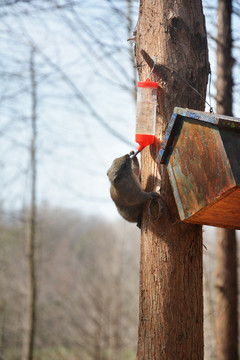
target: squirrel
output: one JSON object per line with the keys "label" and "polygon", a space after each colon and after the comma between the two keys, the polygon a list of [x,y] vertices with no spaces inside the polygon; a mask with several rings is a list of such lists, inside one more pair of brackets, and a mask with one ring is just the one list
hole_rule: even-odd
{"label": "squirrel", "polygon": [[118,211],[123,218],[129,222],[137,223],[137,226],[140,227],[141,223],[141,217],[143,204],[150,199],[158,198],[160,195],[155,192],[146,192],[141,188],[140,183],[140,172],[139,163],[137,157],[135,156],[131,158],[134,153],[133,151],[121,157],[115,159],[107,172],[111,184],[110,193],[111,197],[114,202],[116,206]]}

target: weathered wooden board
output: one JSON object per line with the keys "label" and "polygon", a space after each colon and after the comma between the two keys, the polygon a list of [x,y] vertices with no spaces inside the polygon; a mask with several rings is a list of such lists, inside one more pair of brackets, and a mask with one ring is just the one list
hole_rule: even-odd
{"label": "weathered wooden board", "polygon": [[218,115],[211,114],[185,109],[175,108],[171,121],[168,128],[158,157],[158,161],[167,165],[167,168],[181,220],[187,222],[233,228],[240,228],[240,119]]}
{"label": "weathered wooden board", "polygon": [[240,229],[240,213],[239,209],[240,203],[240,187],[236,187],[230,191],[221,197],[222,198],[213,203],[209,204],[204,210],[200,211],[192,216],[192,217],[183,221],[196,224],[202,224],[227,228]]}

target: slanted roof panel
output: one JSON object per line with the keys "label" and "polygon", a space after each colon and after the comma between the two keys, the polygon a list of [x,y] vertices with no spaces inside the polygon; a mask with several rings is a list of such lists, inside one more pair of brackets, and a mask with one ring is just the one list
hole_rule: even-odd
{"label": "slanted roof panel", "polygon": [[175,107],[170,122],[166,131],[165,136],[160,149],[157,160],[160,163],[165,163],[165,161],[169,151],[169,147],[171,146],[174,136],[174,130],[179,120],[187,119],[191,119],[215,125],[219,127],[225,127],[240,130],[240,118],[236,118],[222,115],[193,110],[185,108]]}

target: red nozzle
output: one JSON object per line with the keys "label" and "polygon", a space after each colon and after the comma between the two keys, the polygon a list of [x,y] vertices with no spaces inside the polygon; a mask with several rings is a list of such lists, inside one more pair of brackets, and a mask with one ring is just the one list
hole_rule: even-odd
{"label": "red nozzle", "polygon": [[136,134],[135,137],[135,141],[139,144],[138,149],[139,153],[140,152],[147,146],[153,143],[154,143],[155,137],[154,135],[142,134]]}
{"label": "red nozzle", "polygon": [[140,144],[137,149],[139,153],[140,152],[145,148],[145,146]]}

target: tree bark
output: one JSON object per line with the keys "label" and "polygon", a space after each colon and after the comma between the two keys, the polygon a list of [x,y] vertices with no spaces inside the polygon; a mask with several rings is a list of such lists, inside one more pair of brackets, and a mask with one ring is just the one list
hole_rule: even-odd
{"label": "tree bark", "polygon": [[[237,242],[235,230],[223,229],[219,229],[217,235],[217,258],[216,281],[216,317],[215,326],[216,348],[216,360],[238,360],[238,287],[237,264]],[[232,0],[218,0],[218,25],[217,48],[217,113],[232,116],[232,99],[233,87],[232,68],[233,64],[232,51],[231,19],[232,13]]]}
{"label": "tree bark", "polygon": [[[142,151],[142,185],[149,191],[159,187],[161,196],[160,205],[155,203],[149,204],[144,208],[141,233],[140,296],[140,306],[137,360],[175,359],[194,360],[203,359],[203,300],[202,267],[202,227],[197,225],[186,224],[180,221],[166,169],[164,165],[159,166],[155,160],[159,150],[159,145],[157,141],[154,145]],[[168,70],[163,74],[157,71],[159,67],[155,67],[150,79],[159,83],[156,128],[156,137],[161,141],[175,106],[188,107],[193,109],[204,110],[204,102],[209,69],[206,30],[201,1],[141,0],[140,5],[136,39],[136,54],[137,64],[145,65],[140,50],[145,50],[159,64],[165,65]],[[147,77],[147,66],[139,66],[139,76],[142,81]],[[195,88],[201,95],[197,94],[189,85]]]}

